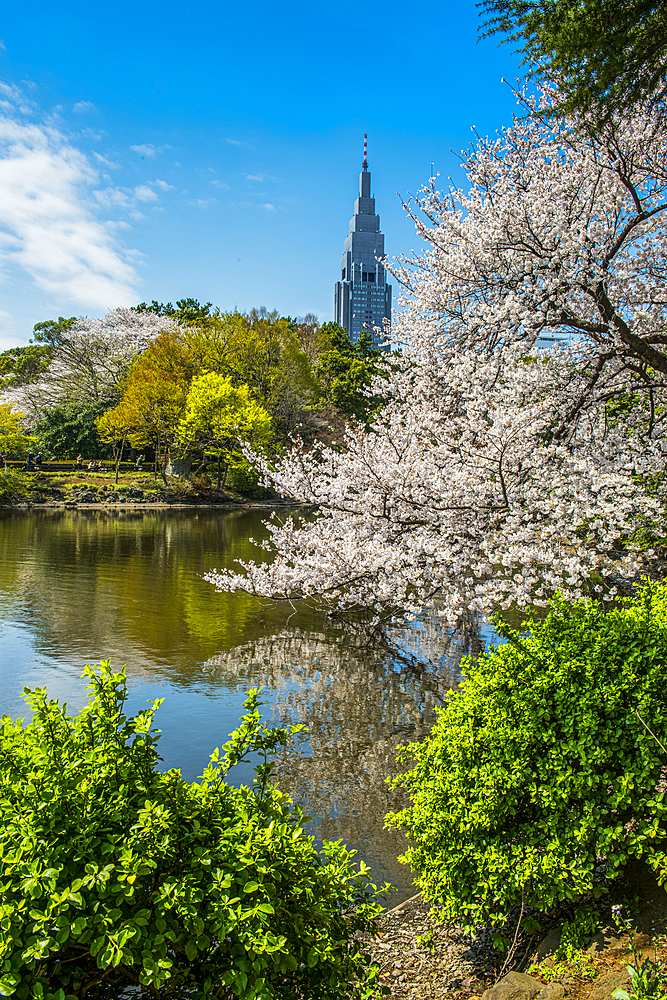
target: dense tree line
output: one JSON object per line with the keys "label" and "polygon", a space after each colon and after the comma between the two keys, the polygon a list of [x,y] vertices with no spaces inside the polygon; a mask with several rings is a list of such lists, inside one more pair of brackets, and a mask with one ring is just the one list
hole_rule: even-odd
{"label": "dense tree line", "polygon": [[[152,454],[163,477],[169,460],[187,455],[196,460],[200,471],[211,458],[218,464],[218,485],[224,485],[229,469],[242,470],[247,467],[239,446],[244,436],[270,453],[280,449],[294,433],[308,432],[319,414],[335,424],[347,420],[366,420],[381,401],[367,393],[373,376],[380,372],[380,351],[374,348],[371,335],[364,335],[354,344],[344,329],[331,322],[321,325],[311,313],[299,320],[260,308],[245,312],[224,312],[190,297],[171,303],[140,303],[135,309],[117,309],[99,319],[60,318],[35,324],[32,343],[0,354],[0,371],[8,415],[21,414],[24,426],[47,457],[72,457],[80,453],[88,457],[120,460],[129,447]],[[9,452],[19,456],[32,441],[26,436],[9,438]]]}

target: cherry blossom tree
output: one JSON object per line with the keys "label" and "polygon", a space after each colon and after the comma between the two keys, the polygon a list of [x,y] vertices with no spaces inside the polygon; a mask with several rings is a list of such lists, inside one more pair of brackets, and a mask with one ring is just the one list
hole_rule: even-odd
{"label": "cherry blossom tree", "polygon": [[118,401],[133,360],[163,330],[176,328],[174,320],[148,312],[140,312],[132,309],[118,308],[99,318],[80,317],[62,333],[54,350],[53,360],[38,380],[3,392],[2,399],[22,410],[33,423],[48,409],[63,403],[83,401],[90,405],[103,404],[112,406]]}
{"label": "cherry blossom tree", "polygon": [[[282,600],[313,598],[341,611],[369,610],[374,621],[415,614],[435,600],[448,622],[457,622],[464,610],[546,604],[555,589],[575,599],[594,589],[613,595],[610,577],[636,571],[639,540],[662,530],[667,359],[664,286],[667,273],[667,143],[662,123],[646,114],[615,120],[595,139],[580,124],[548,114],[553,95],[544,93],[534,101],[522,98],[521,115],[494,140],[478,139],[463,157],[469,188],[439,192],[433,182],[409,208],[428,249],[394,269],[408,294],[392,338],[404,344],[404,356],[381,386],[388,403],[369,432],[357,426],[349,431],[344,452],[322,447],[308,453],[299,445],[273,470],[259,458],[265,477],[283,496],[318,506],[318,517],[273,522],[269,545],[274,561],[242,564],[241,571],[210,574],[219,589],[241,589]],[[552,351],[536,350],[544,334],[560,336],[563,343]]]}

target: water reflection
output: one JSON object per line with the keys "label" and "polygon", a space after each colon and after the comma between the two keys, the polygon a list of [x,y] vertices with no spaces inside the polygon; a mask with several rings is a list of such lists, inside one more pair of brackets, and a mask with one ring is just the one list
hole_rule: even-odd
{"label": "water reflection", "polygon": [[[206,571],[259,555],[249,539],[266,537],[258,510],[140,511],[124,512],[84,511],[0,511],[0,711],[23,716],[20,693],[23,686],[47,685],[51,694],[77,708],[86,701],[80,674],[83,664],[111,656],[115,665],[127,662],[131,694],[130,711],[139,710],[149,698],[166,697],[159,714],[165,767],[179,766],[188,779],[200,774],[213,748],[224,742],[240,716],[244,692],[250,686],[264,686],[268,713],[281,722],[303,722],[310,730],[279,758],[277,780],[313,817],[314,831],[324,839],[343,839],[373,864],[375,877],[392,881],[410,895],[409,873],[394,860],[403,847],[399,833],[383,831],[383,814],[401,804],[383,781],[395,768],[394,753],[397,743],[424,738],[434,720],[434,710],[458,675],[461,656],[478,648],[481,640],[475,621],[454,637],[441,631],[436,617],[426,618],[413,630],[393,632],[390,645],[344,633],[314,611],[272,608],[249,596],[217,594],[202,578]],[[248,771],[240,769],[235,780],[248,780]]]}
{"label": "water reflection", "polygon": [[[409,888],[408,872],[395,861],[406,845],[400,832],[384,830],[384,814],[404,804],[402,794],[389,788],[385,779],[398,771],[394,755],[398,744],[423,739],[433,725],[436,708],[459,678],[461,655],[479,650],[481,639],[475,620],[454,636],[444,633],[433,615],[416,634],[397,630],[391,636],[392,646],[360,636],[285,631],[216,655],[205,666],[210,673],[240,677],[248,687],[266,687],[273,692],[274,714],[282,724],[303,723],[309,730],[280,756],[276,770],[279,785],[303,805],[313,819],[314,832],[322,838],[340,839],[356,847],[377,873],[405,890]],[[423,662],[429,652],[430,662]]]}

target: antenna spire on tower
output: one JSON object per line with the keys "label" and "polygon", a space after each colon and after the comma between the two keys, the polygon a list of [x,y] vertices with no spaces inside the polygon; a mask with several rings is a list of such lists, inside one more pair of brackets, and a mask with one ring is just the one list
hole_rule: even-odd
{"label": "antenna spire on tower", "polygon": [[367,134],[364,134],[364,149],[363,170],[367,170],[368,166],[367,157]]}

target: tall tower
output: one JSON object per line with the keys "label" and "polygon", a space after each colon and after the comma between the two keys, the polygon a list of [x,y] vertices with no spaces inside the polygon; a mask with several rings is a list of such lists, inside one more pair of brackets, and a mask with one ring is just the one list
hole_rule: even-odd
{"label": "tall tower", "polygon": [[373,333],[376,344],[384,339],[374,328],[382,330],[384,318],[391,322],[391,307],[392,287],[387,284],[385,268],[378,260],[384,258],[384,236],[380,231],[380,218],[375,212],[375,200],[371,195],[371,179],[367,159],[367,135],[364,139],[364,158],[359,180],[359,197],[355,200],[354,214],[351,220],[341,260],[341,279],[335,283],[334,296],[334,320],[347,329],[352,341],[356,341],[365,326]]}

